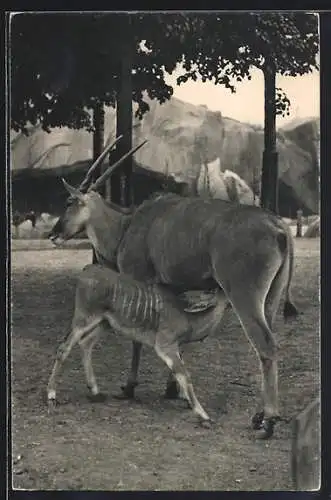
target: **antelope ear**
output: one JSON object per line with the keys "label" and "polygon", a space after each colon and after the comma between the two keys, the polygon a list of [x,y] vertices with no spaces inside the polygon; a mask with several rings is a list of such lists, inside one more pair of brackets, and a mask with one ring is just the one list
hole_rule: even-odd
{"label": "antelope ear", "polygon": [[85,201],[84,194],[78,189],[72,186],[66,182],[64,178],[61,178],[62,182],[63,182],[64,186],[72,198],[78,199],[79,200],[84,203]]}

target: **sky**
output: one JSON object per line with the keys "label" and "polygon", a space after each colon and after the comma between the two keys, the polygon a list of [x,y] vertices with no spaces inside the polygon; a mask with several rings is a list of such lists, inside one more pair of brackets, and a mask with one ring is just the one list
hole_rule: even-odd
{"label": "sky", "polygon": [[[171,75],[167,75],[166,82],[174,87],[174,92],[173,96],[181,100],[197,105],[204,104],[211,110],[218,110],[225,116],[249,123],[263,125],[264,117],[264,82],[262,70],[255,69],[251,71],[252,81],[247,80],[237,84],[237,92],[233,94],[223,86],[208,82],[204,83],[191,81],[179,86],[176,85],[176,79],[180,72],[176,71]],[[318,70],[304,76],[292,77],[285,77],[277,74],[276,86],[282,88],[286,93],[291,102],[290,117],[277,117],[277,126],[281,127],[292,120],[297,118],[318,117],[320,113],[319,106],[320,83]]]}

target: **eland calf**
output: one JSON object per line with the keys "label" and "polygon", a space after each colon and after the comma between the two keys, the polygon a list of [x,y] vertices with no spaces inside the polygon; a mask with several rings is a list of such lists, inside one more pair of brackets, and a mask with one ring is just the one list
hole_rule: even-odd
{"label": "eland calf", "polygon": [[154,348],[157,354],[170,369],[188,402],[201,423],[210,423],[210,418],[197,399],[191,381],[180,354],[180,345],[202,340],[213,331],[218,324],[228,302],[223,292],[219,290],[217,303],[204,304],[201,308],[195,306],[194,311],[179,307],[178,298],[163,285],[148,285],[98,264],[92,264],[85,267],[79,277],[76,289],[75,308],[70,332],[58,349],[55,362],[47,388],[47,395],[50,409],[56,400],[55,378],[60,368],[74,346],[78,343],[82,350],[82,356],[88,388],[91,392],[91,399],[102,400],[92,367],[91,356],[93,347],[99,336],[101,326],[109,325],[108,334],[114,332]]}

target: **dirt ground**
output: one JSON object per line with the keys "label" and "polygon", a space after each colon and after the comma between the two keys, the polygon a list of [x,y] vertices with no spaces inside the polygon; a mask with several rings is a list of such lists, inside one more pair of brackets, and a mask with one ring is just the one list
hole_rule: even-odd
{"label": "dirt ground", "polygon": [[[111,335],[103,339],[95,349],[93,358],[95,371],[100,388],[109,395],[106,402],[91,404],[86,397],[85,379],[78,347],[74,349],[58,379],[58,405],[53,415],[48,415],[45,396],[45,390],[57,347],[69,326],[73,309],[75,278],[82,267],[91,261],[91,252],[86,249],[12,251],[12,391],[13,487],[22,489],[185,490],[287,490],[292,488],[290,473],[291,424],[283,421],[276,426],[274,438],[269,441],[256,441],[250,427],[250,420],[260,403],[260,379],[257,359],[232,311],[226,317],[218,339],[208,337],[204,343],[186,348],[184,357],[200,400],[215,422],[211,430],[198,427],[194,417],[183,401],[169,401],[162,399],[168,370],[149,348],[143,348],[139,385],[136,391],[137,401],[119,401],[111,396],[120,392],[120,385],[125,382],[131,355],[131,341]],[[283,417],[292,418],[309,403],[319,390],[319,243],[317,239],[296,240],[295,271],[293,293],[296,303],[304,315],[285,325],[280,312],[275,327],[281,345],[279,365],[280,409]]]}

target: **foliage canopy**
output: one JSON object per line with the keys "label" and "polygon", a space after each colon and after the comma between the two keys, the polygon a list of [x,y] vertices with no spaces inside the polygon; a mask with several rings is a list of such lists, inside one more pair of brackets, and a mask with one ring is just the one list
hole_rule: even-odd
{"label": "foliage canopy", "polygon": [[[196,13],[142,14],[55,14],[48,13],[32,14],[26,13],[13,15],[10,26],[11,126],[16,131],[25,130],[26,125],[40,122],[45,130],[58,126],[93,129],[90,110],[98,103],[115,106],[117,89],[120,84],[119,72],[123,43],[131,44],[132,52],[133,100],[138,104],[137,114],[140,118],[149,108],[143,97],[145,90],[149,97],[163,103],[172,96],[173,88],[165,83],[165,72],[171,73],[180,63],[182,70],[177,80],[178,84],[199,78],[204,82],[208,80],[225,86],[234,92],[237,84],[246,78],[251,80],[251,68],[256,67],[263,69],[266,60],[272,60],[278,73],[292,76],[305,74],[317,68],[318,40],[318,20],[316,15],[303,13],[244,13],[200,14]],[[276,99],[277,113],[282,114],[289,111],[289,101],[281,89],[277,89]]]}

